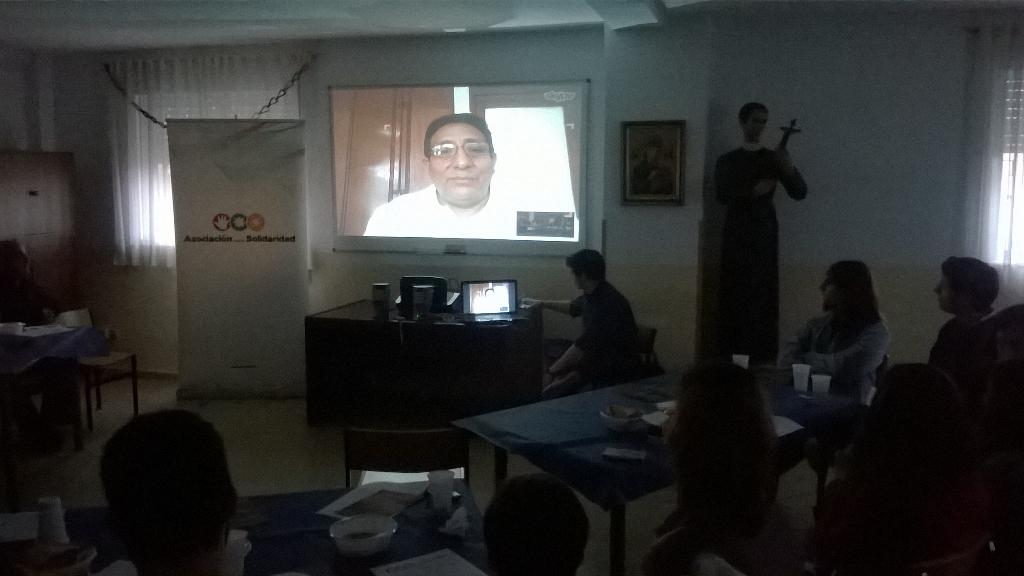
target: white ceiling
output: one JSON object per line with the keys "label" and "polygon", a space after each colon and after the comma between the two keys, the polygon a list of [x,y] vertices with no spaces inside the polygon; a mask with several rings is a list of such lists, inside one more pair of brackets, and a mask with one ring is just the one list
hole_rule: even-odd
{"label": "white ceiling", "polygon": [[0,45],[35,48],[100,50],[249,43],[339,37],[432,34],[448,32],[549,28],[605,24],[617,28],[656,22],[655,10],[661,7],[660,0],[10,0],[0,0]]}
{"label": "white ceiling", "polygon": [[[614,29],[653,24],[664,20],[668,11],[715,5],[754,5],[765,0],[0,0],[0,46],[66,50],[101,50],[262,43],[287,40],[308,40],[339,37],[406,35],[556,28],[601,24]],[[964,5],[967,0],[885,0],[889,5]],[[858,0],[789,0],[820,4],[854,4]],[[990,6],[1007,0],[979,0]]]}

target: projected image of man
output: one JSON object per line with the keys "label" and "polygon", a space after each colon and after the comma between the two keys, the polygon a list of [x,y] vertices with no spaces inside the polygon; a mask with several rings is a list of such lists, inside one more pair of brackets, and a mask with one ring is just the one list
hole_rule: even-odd
{"label": "projected image of man", "polygon": [[424,159],[432,182],[431,186],[396,198],[375,210],[369,221],[364,236],[459,238],[506,238],[515,236],[515,212],[503,208],[492,197],[490,184],[494,173],[497,157],[494,151],[491,133],[483,119],[472,114],[461,113],[443,116],[434,120],[427,128],[424,139]]}

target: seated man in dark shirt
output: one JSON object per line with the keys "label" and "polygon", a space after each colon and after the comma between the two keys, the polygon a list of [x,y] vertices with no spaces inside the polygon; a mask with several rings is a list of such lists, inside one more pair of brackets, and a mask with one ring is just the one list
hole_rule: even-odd
{"label": "seated man in dark shirt", "polygon": [[992,323],[983,321],[992,313],[992,305],[998,295],[999,279],[997,271],[987,264],[974,258],[964,257],[951,257],[942,263],[942,279],[935,289],[940,309],[954,315],[941,329],[930,353],[929,363],[946,371],[960,389],[970,413],[976,416],[980,414],[985,389],[996,354]]}
{"label": "seated man in dark shirt", "polygon": [[[75,359],[43,358],[19,376],[13,396],[13,411],[21,434],[42,452],[56,451],[61,446],[61,436],[53,424],[75,423],[79,416],[79,401],[77,381],[77,367]],[[55,300],[48,296],[33,280],[29,258],[18,240],[0,240],[0,322],[20,322],[30,325],[46,324],[52,321],[59,307]],[[42,393],[42,415],[32,401],[32,396]]]}
{"label": "seated man in dark shirt", "polygon": [[626,298],[605,280],[606,263],[599,252],[585,248],[568,257],[565,262],[572,272],[576,285],[585,294],[572,301],[537,301],[544,307],[583,319],[583,333],[548,370],[553,379],[542,392],[546,399],[575,393],[585,385],[606,386],[630,380],[638,375],[639,364],[637,326],[629,303]]}

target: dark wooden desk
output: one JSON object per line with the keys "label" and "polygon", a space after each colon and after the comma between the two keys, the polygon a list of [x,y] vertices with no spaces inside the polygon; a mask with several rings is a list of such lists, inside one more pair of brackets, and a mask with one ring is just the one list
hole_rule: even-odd
{"label": "dark wooden desk", "polygon": [[402,427],[446,425],[456,419],[522,405],[540,400],[543,372],[542,335],[542,314],[539,307],[523,310],[508,322],[434,321],[374,320],[372,302],[364,300],[305,317],[307,381],[307,422],[313,426],[332,424],[373,427],[392,426]]}

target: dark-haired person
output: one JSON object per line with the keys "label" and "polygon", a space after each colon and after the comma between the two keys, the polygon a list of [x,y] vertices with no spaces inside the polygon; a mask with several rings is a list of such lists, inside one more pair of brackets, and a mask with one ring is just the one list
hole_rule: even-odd
{"label": "dark-haired person", "polygon": [[116,432],[105,446],[101,461],[101,477],[109,509],[109,520],[114,531],[124,544],[129,558],[136,566],[139,576],[218,576],[223,573],[229,520],[235,512],[237,497],[231,480],[222,439],[214,427],[193,413],[181,410],[169,410],[138,416]]}
{"label": "dark-haired person", "polygon": [[935,288],[939,306],[942,311],[954,315],[941,329],[929,355],[929,363],[948,372],[963,394],[970,414],[977,416],[981,413],[984,391],[996,354],[991,323],[982,321],[993,312],[992,305],[998,295],[999,279],[997,271],[991,266],[977,259],[968,257],[950,257],[943,262],[941,280]]}
{"label": "dark-haired person", "polygon": [[889,574],[909,574],[912,565],[971,551],[980,551],[987,542],[989,496],[981,469],[978,442],[955,386],[943,371],[925,364],[896,365],[887,371],[884,384],[869,410],[862,431],[853,445],[847,476],[830,484],[819,510],[815,532],[817,571],[819,575],[862,576]]}
{"label": "dark-haired person", "polygon": [[629,301],[606,280],[606,265],[603,256],[595,250],[583,249],[569,256],[566,260],[577,288],[583,291],[583,295],[572,301],[535,301],[544,307],[576,317],[582,316],[583,333],[547,370],[552,379],[543,392],[544,397],[551,398],[571,394],[589,384],[599,387],[624,382],[638,376],[639,364],[638,330]]}
{"label": "dark-haired person", "polygon": [[749,576],[782,576],[800,574],[803,547],[775,503],[777,480],[775,461],[775,434],[761,389],[751,371],[730,364],[700,365],[684,375],[677,391],[677,411],[665,437],[670,449],[677,491],[676,508],[658,530],[659,538],[643,558],[642,567],[646,576],[673,576],[695,573],[694,564],[702,556],[712,554]]}
{"label": "dark-haired person", "polygon": [[773,199],[777,184],[781,182],[790,198],[801,200],[807,196],[807,186],[785,149],[770,150],[761,146],[761,137],[768,120],[768,110],[763,104],[752,102],[743,106],[738,115],[744,138],[742,146],[719,157],[715,171],[716,198],[727,210],[723,233],[719,311],[720,323],[720,353],[724,355],[736,353],[749,355],[752,363],[773,363],[778,353],[778,225]]}
{"label": "dark-haired person", "polygon": [[433,182],[429,187],[399,196],[374,210],[363,236],[458,238],[515,238],[515,212],[501,205],[491,194],[491,182],[497,160],[490,131],[484,119],[472,114],[462,113],[443,116],[432,121],[425,133],[423,145],[423,161]]}
{"label": "dark-haired person", "polygon": [[489,563],[495,576],[573,576],[581,563],[588,538],[589,524],[584,510],[572,490],[550,474],[539,473],[513,477],[505,481],[496,493],[484,516],[484,531]]}
{"label": "dark-haired person", "polygon": [[888,330],[879,313],[871,275],[867,265],[859,261],[840,261],[831,265],[821,286],[823,315],[810,320],[798,334],[795,340],[788,344],[780,360],[780,365],[787,366],[793,363],[810,364],[812,372],[831,374],[830,393],[848,396],[868,404],[875,385],[876,371],[885,358],[890,339]]}
{"label": "dark-haired person", "polygon": [[[12,396],[13,412],[20,432],[39,452],[54,452],[60,448],[62,437],[54,425],[78,422],[80,413],[77,374],[77,362],[73,359],[43,358],[19,377]],[[0,322],[21,322],[27,325],[37,325],[51,323],[60,305],[38,285],[33,278],[30,259],[19,241],[14,239],[0,240]],[[34,394],[42,394],[42,410],[37,410],[32,400]]]}

